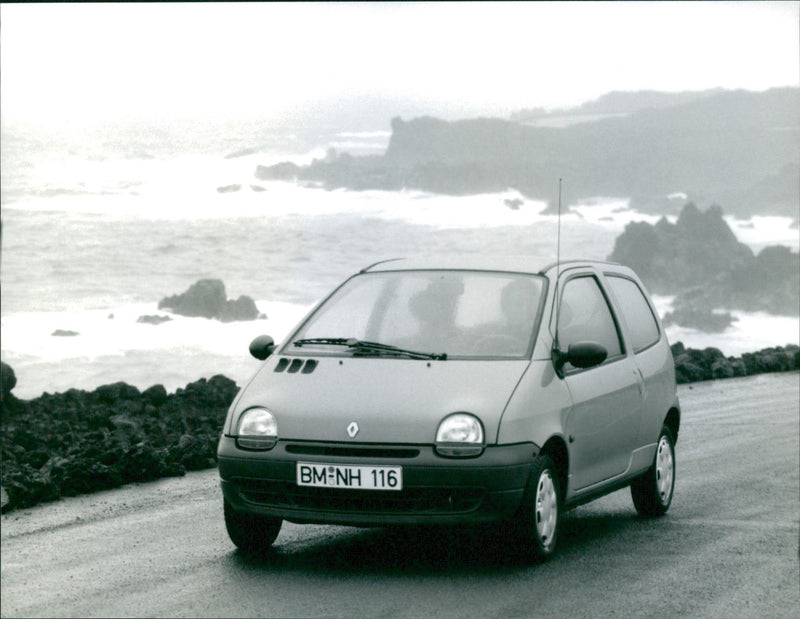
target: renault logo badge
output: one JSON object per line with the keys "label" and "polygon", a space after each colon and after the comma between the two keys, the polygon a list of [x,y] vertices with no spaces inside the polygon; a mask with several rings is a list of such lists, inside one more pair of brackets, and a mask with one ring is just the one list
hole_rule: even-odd
{"label": "renault logo badge", "polygon": [[351,438],[355,438],[359,431],[359,427],[357,423],[354,421],[348,425],[346,430],[349,437]]}

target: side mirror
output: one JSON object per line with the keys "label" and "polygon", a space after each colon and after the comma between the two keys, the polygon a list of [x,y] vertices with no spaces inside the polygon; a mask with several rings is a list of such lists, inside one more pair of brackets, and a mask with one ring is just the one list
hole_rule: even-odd
{"label": "side mirror", "polygon": [[252,356],[259,360],[264,360],[268,358],[276,348],[275,343],[272,337],[267,335],[261,335],[252,340],[249,347],[249,351]]}
{"label": "side mirror", "polygon": [[590,368],[601,364],[608,356],[607,349],[603,346],[595,342],[586,341],[571,343],[566,353],[554,349],[553,360],[557,371],[561,376],[561,371],[565,363],[569,362],[572,365],[577,368]]}
{"label": "side mirror", "polygon": [[589,341],[572,343],[568,348],[567,357],[567,361],[575,367],[582,368],[591,368],[604,362],[608,355],[607,349],[601,345],[597,343]]}

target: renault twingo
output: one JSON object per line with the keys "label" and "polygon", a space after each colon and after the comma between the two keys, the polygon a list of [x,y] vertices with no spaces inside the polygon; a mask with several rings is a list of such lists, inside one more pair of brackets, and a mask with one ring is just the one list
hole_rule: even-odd
{"label": "renault twingo", "polygon": [[554,554],[562,512],[629,485],[636,510],[644,516],[662,516],[671,504],[675,480],[675,446],[681,421],[673,361],[663,328],[642,283],[629,268],[608,263],[572,261],[536,269],[525,258],[474,259],[404,259],[377,263],[348,278],[303,319],[279,347],[267,335],[254,339],[250,353],[265,362],[230,406],[218,449],[226,528],[235,546],[248,551],[267,549],[276,539],[283,521],[366,526],[499,522],[533,559],[545,559]]}

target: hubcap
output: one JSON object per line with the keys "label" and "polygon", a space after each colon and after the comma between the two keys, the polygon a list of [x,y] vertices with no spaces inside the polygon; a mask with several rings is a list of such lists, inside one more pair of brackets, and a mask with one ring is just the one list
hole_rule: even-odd
{"label": "hubcap", "polygon": [[536,529],[538,537],[544,547],[548,547],[553,543],[554,539],[558,506],[555,488],[551,474],[549,470],[545,470],[541,474],[537,485],[535,510],[536,524]]}
{"label": "hubcap", "polygon": [[674,472],[674,460],[670,443],[666,436],[662,436],[657,449],[656,464],[656,483],[660,501],[662,505],[668,504],[672,492]]}

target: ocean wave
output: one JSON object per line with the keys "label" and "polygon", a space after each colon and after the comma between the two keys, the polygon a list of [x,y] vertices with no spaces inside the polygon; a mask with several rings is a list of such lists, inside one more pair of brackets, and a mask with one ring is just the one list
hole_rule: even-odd
{"label": "ocean wave", "polygon": [[[757,351],[765,348],[793,344],[800,344],[800,317],[771,315],[764,312],[748,312],[720,308],[716,311],[730,313],[734,320],[723,333],[706,333],[696,329],[674,325],[667,326],[665,330],[670,343],[683,342],[686,347],[701,349],[709,347],[720,349],[726,356],[739,356],[744,353]],[[661,317],[673,310],[674,296],[651,295],[657,311]]]}
{"label": "ocean wave", "polygon": [[[61,385],[87,389],[133,376],[146,387],[156,383],[164,383],[165,376],[172,376],[177,386],[197,379],[200,367],[213,367],[215,373],[232,373],[231,368],[249,367],[254,371],[248,352],[249,342],[259,334],[269,334],[279,343],[312,306],[263,300],[256,303],[267,319],[227,323],[201,318],[189,318],[158,310],[155,303],[125,305],[98,310],[66,312],[33,312],[2,316],[2,358],[15,369],[20,379],[15,394],[22,398],[34,397],[45,391],[57,391]],[[157,325],[136,322],[141,315],[167,315],[173,320]],[[53,334],[59,332],[76,334],[69,337]],[[234,379],[244,380],[240,371]]]}
{"label": "ocean wave", "polygon": [[347,138],[370,139],[377,139],[388,140],[391,136],[393,132],[386,130],[382,130],[378,131],[347,132],[340,132],[335,135],[338,137]]}

